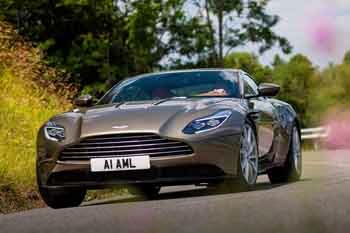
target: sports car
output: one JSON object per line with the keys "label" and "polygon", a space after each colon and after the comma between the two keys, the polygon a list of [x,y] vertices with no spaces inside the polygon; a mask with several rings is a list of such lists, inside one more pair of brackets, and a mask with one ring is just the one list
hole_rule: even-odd
{"label": "sports car", "polygon": [[94,102],[89,94],[75,100],[76,109],[52,117],[39,130],[37,140],[37,160],[36,165],[38,188],[43,199],[51,208],[61,208],[81,205],[87,189],[96,189],[119,185],[124,185],[134,191],[137,190],[149,198],[155,198],[163,186],[188,184],[213,186],[223,184],[244,189],[251,189],[256,184],[258,175],[267,174],[272,183],[297,181],[301,175],[302,168],[299,121],[296,113],[290,104],[271,98],[277,95],[280,89],[278,85],[265,83],[257,85],[251,76],[244,71],[229,69],[198,69],[146,74],[126,79],[113,87],[99,100]]}

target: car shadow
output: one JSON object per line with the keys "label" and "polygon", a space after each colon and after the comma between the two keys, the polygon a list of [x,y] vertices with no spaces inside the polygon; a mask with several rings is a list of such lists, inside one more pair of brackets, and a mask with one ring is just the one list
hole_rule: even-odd
{"label": "car shadow", "polygon": [[[105,200],[100,200],[94,201],[86,202],[81,206],[93,206],[98,205],[113,204],[135,202],[153,201],[160,200],[164,200],[182,198],[188,198],[206,196],[216,195],[231,194],[249,192],[253,192],[260,191],[269,190],[284,186],[291,184],[292,183],[272,184],[268,181],[264,181],[256,184],[252,189],[243,191],[238,189],[236,190],[230,190],[225,188],[219,187],[221,188],[215,187],[193,187],[192,189],[161,192],[156,199],[149,200],[142,196],[133,196],[129,195],[124,197],[123,196],[109,199]],[[310,179],[302,179],[299,181],[295,183],[297,183],[310,181]]]}

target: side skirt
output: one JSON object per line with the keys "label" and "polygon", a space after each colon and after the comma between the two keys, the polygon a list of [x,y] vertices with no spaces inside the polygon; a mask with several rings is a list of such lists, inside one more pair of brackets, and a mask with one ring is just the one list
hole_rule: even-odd
{"label": "side skirt", "polygon": [[271,168],[283,166],[283,163],[281,162],[275,163],[271,162],[270,157],[270,155],[266,155],[259,159],[259,173],[257,174],[261,175],[266,174],[267,170],[271,169]]}

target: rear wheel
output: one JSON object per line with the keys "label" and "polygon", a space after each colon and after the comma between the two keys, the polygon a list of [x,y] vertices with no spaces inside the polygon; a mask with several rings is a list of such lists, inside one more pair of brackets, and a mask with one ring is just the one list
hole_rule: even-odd
{"label": "rear wheel", "polygon": [[56,209],[60,208],[75,207],[80,205],[84,199],[86,193],[86,189],[71,189],[53,190],[45,188],[39,187],[39,191],[44,202],[50,207]]}
{"label": "rear wheel", "polygon": [[269,170],[267,173],[271,183],[275,183],[294,182],[300,180],[302,169],[302,160],[301,145],[299,132],[298,128],[294,125],[292,132],[290,145],[289,150],[287,157],[287,159],[283,167],[277,167]]}

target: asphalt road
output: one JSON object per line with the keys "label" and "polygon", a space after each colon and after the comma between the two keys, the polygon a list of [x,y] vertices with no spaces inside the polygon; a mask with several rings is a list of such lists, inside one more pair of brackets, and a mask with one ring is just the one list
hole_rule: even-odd
{"label": "asphalt road", "polygon": [[78,208],[55,210],[47,208],[0,216],[0,233],[8,233],[26,232],[35,233],[88,233],[92,232],[111,233],[124,233],[128,232],[143,233],[174,232],[178,233],[189,232],[201,233],[210,232],[237,232],[241,233],[258,232],[289,232],[298,233],[305,232],[309,233],[316,232],[350,232],[350,151],[329,151],[314,153],[304,153],[304,173],[301,182],[284,185],[270,186],[266,176],[259,178],[259,183],[255,191],[235,193],[217,193],[203,188],[181,187],[163,188],[159,200],[151,201],[144,201],[134,197],[90,203]]}

